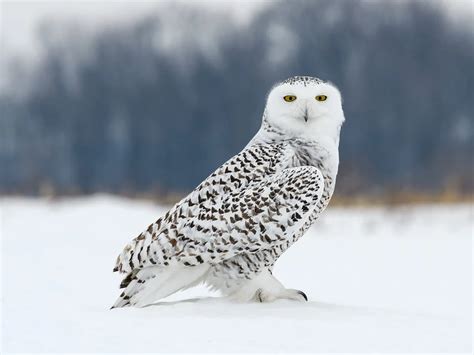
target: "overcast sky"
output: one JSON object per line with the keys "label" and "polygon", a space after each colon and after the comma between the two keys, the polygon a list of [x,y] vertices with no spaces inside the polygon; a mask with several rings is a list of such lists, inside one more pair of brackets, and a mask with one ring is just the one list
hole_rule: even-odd
{"label": "overcast sky", "polygon": [[[13,53],[28,54],[35,49],[35,39],[34,35],[36,26],[43,20],[47,18],[63,21],[74,21],[87,24],[89,28],[132,22],[141,17],[157,12],[165,12],[170,1],[63,1],[20,1],[16,0],[6,1],[1,1],[1,16],[2,46],[6,53]],[[189,5],[198,6],[212,12],[230,14],[236,21],[245,23],[260,9],[264,8],[267,1],[254,1],[250,0],[238,1],[206,0],[202,1],[179,1]]]}
{"label": "overcast sky", "polygon": [[[74,21],[87,24],[87,28],[91,29],[133,21],[148,14],[159,11],[165,11],[170,1],[99,1],[95,0],[69,1],[47,1],[35,0],[25,1],[15,0],[5,1],[1,0],[1,15],[0,20],[2,55],[9,55],[16,54],[26,57],[33,55],[36,49],[35,30],[38,24],[45,19],[53,19],[63,21]],[[204,0],[198,1],[194,0],[182,1],[194,6],[198,6],[212,12],[225,13],[231,15],[236,21],[244,23],[259,11],[264,8],[270,0],[242,0],[238,1]],[[450,17],[455,21],[474,23],[474,0],[440,0]]]}

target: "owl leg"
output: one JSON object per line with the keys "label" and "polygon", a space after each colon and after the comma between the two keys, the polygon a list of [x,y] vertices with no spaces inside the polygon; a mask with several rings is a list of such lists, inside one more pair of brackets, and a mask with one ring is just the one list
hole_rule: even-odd
{"label": "owl leg", "polygon": [[242,301],[272,302],[278,299],[288,299],[302,301],[307,301],[307,297],[302,291],[291,289],[287,289],[267,270],[262,271],[252,279],[245,284],[230,297]]}

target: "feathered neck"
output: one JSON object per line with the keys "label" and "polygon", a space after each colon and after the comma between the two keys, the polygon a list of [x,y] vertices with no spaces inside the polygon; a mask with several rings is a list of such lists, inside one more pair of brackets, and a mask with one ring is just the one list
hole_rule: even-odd
{"label": "feathered neck", "polygon": [[248,144],[246,148],[256,144],[272,144],[286,142],[294,148],[295,152],[295,158],[299,160],[301,165],[310,165],[315,166],[322,170],[323,174],[330,176],[335,179],[338,170],[339,158],[338,146],[331,139],[309,139],[305,137],[290,137],[280,128],[268,122],[265,112],[262,118],[262,124],[258,132]]}

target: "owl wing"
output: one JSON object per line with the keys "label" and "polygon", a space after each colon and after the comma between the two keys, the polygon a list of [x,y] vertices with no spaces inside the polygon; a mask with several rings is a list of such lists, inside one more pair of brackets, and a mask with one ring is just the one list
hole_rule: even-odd
{"label": "owl wing", "polygon": [[316,167],[308,166],[285,168],[291,158],[291,152],[287,144],[273,144],[251,146],[232,158],[208,178],[189,195],[177,204],[164,216],[151,225],[128,245],[118,258],[114,271],[120,271],[129,274],[122,284],[126,286],[128,281],[138,270],[151,266],[166,266],[176,264],[187,266],[193,266],[205,263],[218,263],[241,253],[252,253],[271,248],[288,241],[298,231],[313,212],[322,194],[324,183],[321,172]]}

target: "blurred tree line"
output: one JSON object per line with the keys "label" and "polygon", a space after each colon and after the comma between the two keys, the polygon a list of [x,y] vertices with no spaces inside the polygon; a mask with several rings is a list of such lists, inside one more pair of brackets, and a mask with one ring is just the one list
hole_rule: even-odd
{"label": "blurred tree line", "polygon": [[[420,2],[292,1],[272,4],[246,24],[234,24],[224,18],[184,5],[169,6],[166,14],[154,14],[131,25],[104,29],[92,36],[84,35],[80,25],[71,26],[44,24],[38,34],[45,54],[26,83],[19,74],[13,90],[4,92],[0,98],[0,193],[36,194],[51,190],[58,194],[105,192],[135,194],[183,193],[190,190],[228,158],[239,151],[259,128],[266,94],[273,83],[294,75],[311,75],[332,81],[342,90],[346,119],[341,141],[341,165],[337,191],[344,196],[367,194],[376,196],[392,191],[410,190],[436,193],[450,186],[467,193],[472,192],[474,57],[473,32],[466,26],[455,26],[447,21],[440,9]],[[169,16],[177,22],[170,32]]]}

